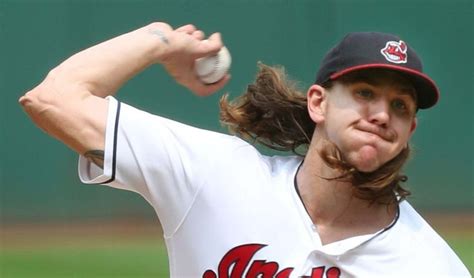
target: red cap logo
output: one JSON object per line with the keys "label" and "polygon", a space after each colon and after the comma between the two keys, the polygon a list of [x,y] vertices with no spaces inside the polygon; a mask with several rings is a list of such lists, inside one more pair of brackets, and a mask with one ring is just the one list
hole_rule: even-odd
{"label": "red cap logo", "polygon": [[400,40],[399,42],[393,41],[388,41],[383,49],[381,49],[381,52],[386,59],[387,61],[398,64],[405,63],[407,62],[407,47],[406,43]]}

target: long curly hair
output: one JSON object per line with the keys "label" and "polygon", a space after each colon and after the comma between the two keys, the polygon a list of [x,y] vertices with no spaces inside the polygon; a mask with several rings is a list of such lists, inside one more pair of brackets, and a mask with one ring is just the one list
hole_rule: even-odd
{"label": "long curly hair", "polygon": [[[298,90],[296,82],[289,79],[283,67],[279,66],[272,67],[259,63],[259,69],[254,83],[247,86],[246,92],[231,102],[225,94],[220,101],[220,118],[222,123],[229,128],[230,132],[243,138],[279,151],[290,151],[301,156],[305,155],[316,126],[308,114],[306,96]],[[319,153],[323,160],[329,167],[339,170],[342,174],[334,178],[322,177],[328,180],[346,181],[351,183],[356,197],[376,203],[389,204],[402,201],[412,193],[400,184],[407,181],[407,176],[401,173],[402,167],[408,159],[410,154],[410,146],[406,147],[394,158],[375,171],[368,173],[359,171],[345,160],[335,144],[329,142]],[[364,77],[358,70],[354,75],[348,74],[337,80],[338,82],[349,83]],[[377,70],[370,73],[371,78],[387,74],[384,70]],[[332,87],[333,82],[328,82],[322,86],[328,88]]]}

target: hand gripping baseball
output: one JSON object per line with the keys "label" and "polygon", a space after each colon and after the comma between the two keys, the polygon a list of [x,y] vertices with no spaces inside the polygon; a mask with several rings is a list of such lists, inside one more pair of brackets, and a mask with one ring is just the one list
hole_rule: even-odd
{"label": "hand gripping baseball", "polygon": [[[164,33],[162,41],[166,45],[166,49],[160,61],[171,76],[180,84],[188,88],[197,95],[202,96],[210,95],[223,87],[228,81],[230,77],[227,73],[223,78],[212,84],[205,84],[196,73],[195,68],[195,61],[200,58],[217,54],[223,46],[220,34],[216,33],[212,34],[207,40],[204,40],[204,33],[192,25],[186,25],[168,33]],[[153,32],[160,31],[159,28]]]}

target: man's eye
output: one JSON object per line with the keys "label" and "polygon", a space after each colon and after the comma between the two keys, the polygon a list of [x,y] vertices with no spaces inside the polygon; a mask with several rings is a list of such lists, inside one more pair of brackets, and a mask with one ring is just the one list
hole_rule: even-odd
{"label": "man's eye", "polygon": [[400,100],[395,100],[393,101],[392,102],[392,106],[395,110],[400,111],[406,111],[408,108],[404,101]]}
{"label": "man's eye", "polygon": [[365,99],[369,99],[373,98],[374,95],[372,91],[370,90],[362,89],[357,91],[357,95]]}

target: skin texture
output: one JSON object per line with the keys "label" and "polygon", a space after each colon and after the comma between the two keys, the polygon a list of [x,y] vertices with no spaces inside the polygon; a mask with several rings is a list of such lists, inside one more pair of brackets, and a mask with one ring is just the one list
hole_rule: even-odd
{"label": "skin texture", "polygon": [[19,101],[25,111],[39,127],[80,154],[85,154],[94,163],[100,160],[96,153],[104,150],[104,140],[108,103],[104,98],[109,95],[114,95],[119,88],[127,81],[146,68],[155,64],[161,64],[176,81],[198,96],[206,96],[219,90],[229,81],[230,75],[226,76],[216,83],[209,85],[202,83],[194,72],[194,61],[198,58],[217,53],[223,45],[221,38],[219,33],[214,33],[204,42],[204,33],[191,24],[185,25],[175,29],[166,23],[156,22],[89,48],[74,55],[50,71],[44,81],[21,97]]}
{"label": "skin texture", "polygon": [[309,115],[317,125],[305,160],[297,175],[297,185],[304,204],[313,222],[317,225],[321,240],[326,244],[354,236],[368,234],[376,232],[390,224],[394,219],[396,212],[396,204],[390,205],[372,204],[368,201],[355,198],[352,192],[353,188],[350,183],[334,180],[323,179],[322,177],[334,177],[340,174],[325,164],[319,155],[319,150],[325,147],[328,141],[334,142],[341,151],[344,158],[360,171],[374,171],[386,162],[395,157],[407,144],[416,127],[416,103],[411,91],[390,79],[382,80],[375,85],[366,83],[355,83],[348,85],[337,83],[329,90],[317,85],[310,86],[307,94]]}
{"label": "skin texture", "polygon": [[407,146],[408,142],[416,127],[416,117],[415,119],[416,104],[411,95],[403,91],[397,86],[390,84],[390,80],[386,80],[378,86],[362,82],[349,85],[348,86],[338,83],[326,94],[326,98],[322,104],[324,108],[322,118],[318,118],[319,123],[326,138],[337,145],[343,154],[345,159],[360,171],[367,172],[374,171],[400,153],[401,149]]}

